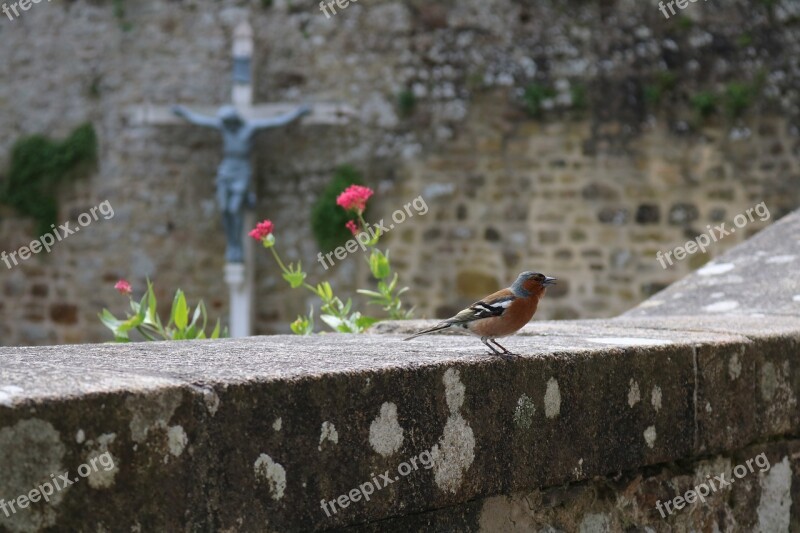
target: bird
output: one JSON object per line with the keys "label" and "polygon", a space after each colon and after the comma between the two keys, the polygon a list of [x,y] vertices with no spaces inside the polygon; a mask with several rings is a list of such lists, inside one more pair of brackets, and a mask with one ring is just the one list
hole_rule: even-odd
{"label": "bird", "polygon": [[[453,327],[463,329],[476,336],[497,355],[510,356],[514,354],[498,343],[496,339],[512,335],[530,321],[537,309],[539,301],[545,293],[547,287],[556,284],[557,278],[547,276],[538,272],[526,271],[519,274],[515,282],[510,286],[487,296],[464,309],[452,317],[442,321],[433,327],[416,333],[402,340],[407,341],[417,337]],[[491,343],[500,348],[502,352],[498,351]]]}

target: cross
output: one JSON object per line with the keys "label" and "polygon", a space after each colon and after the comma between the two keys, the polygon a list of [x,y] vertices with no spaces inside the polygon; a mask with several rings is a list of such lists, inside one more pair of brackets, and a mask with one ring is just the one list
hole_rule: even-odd
{"label": "cross", "polygon": [[204,108],[189,109],[181,105],[169,107],[146,104],[131,107],[128,111],[128,123],[135,126],[179,124],[184,120],[196,125],[217,129],[222,133],[224,144],[223,158],[217,173],[217,201],[222,212],[227,241],[225,275],[230,294],[230,316],[229,325],[231,338],[251,335],[253,273],[252,244],[245,234],[247,228],[253,225],[252,215],[247,225],[245,209],[249,192],[252,139],[259,130],[279,127],[299,119],[304,124],[345,124],[355,113],[349,106],[329,103],[316,103],[312,106],[283,103],[252,105],[252,78],[253,30],[245,20],[235,27],[233,38],[233,84],[231,98],[232,104],[224,105],[218,109]]}

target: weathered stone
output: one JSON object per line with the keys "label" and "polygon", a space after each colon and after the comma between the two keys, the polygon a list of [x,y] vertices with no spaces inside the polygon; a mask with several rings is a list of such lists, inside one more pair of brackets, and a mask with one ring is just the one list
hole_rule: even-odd
{"label": "weathered stone", "polygon": [[671,206],[668,217],[669,223],[673,225],[685,225],[697,220],[699,213],[695,205],[684,203],[681,203]]}
{"label": "weathered stone", "polygon": [[635,217],[635,221],[639,224],[657,224],[660,220],[660,209],[658,205],[654,204],[641,204],[637,209]]}
{"label": "weathered stone", "polygon": [[628,221],[629,213],[627,209],[615,208],[607,208],[609,207],[601,209],[598,213],[598,220],[603,223],[619,225],[624,224]]}
{"label": "weathered stone", "polygon": [[78,319],[78,310],[77,306],[70,304],[58,303],[50,306],[50,316],[53,321],[59,324],[64,324],[68,325],[77,323]]}
{"label": "weathered stone", "polygon": [[501,240],[501,235],[496,229],[491,227],[487,227],[484,233],[484,237],[486,241],[493,242],[497,242]]}
{"label": "weathered stone", "polygon": [[456,276],[456,288],[459,294],[465,297],[470,298],[477,299],[500,289],[501,287],[498,280],[495,276],[476,271],[461,271]]}
{"label": "weathered stone", "polygon": [[48,296],[49,290],[49,286],[45,284],[37,283],[39,284],[34,284],[31,288],[31,294],[35,297],[40,298],[44,298]]}
{"label": "weathered stone", "polygon": [[619,199],[619,192],[614,188],[602,183],[591,183],[582,189],[582,196],[587,200],[601,200],[610,201]]}

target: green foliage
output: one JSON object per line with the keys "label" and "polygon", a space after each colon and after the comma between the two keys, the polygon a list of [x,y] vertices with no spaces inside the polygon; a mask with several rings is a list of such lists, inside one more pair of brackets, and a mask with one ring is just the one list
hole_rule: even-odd
{"label": "green foliage", "polygon": [[409,310],[404,310],[400,296],[409,290],[407,286],[397,290],[398,274],[395,272],[391,282],[387,283],[388,275],[385,278],[378,281],[378,291],[374,291],[362,289],[357,290],[358,293],[370,297],[370,304],[381,306],[383,310],[387,312],[392,320],[401,320],[413,318],[413,308]]}
{"label": "green foliage", "polygon": [[292,323],[290,325],[292,332],[298,335],[309,335],[313,333],[315,325],[314,322],[314,309],[312,305],[307,316],[300,316]]}
{"label": "green foliage", "polygon": [[73,179],[87,174],[97,157],[97,140],[93,126],[87,123],[78,127],[63,141],[54,141],[42,135],[33,135],[21,138],[14,143],[11,150],[10,167],[6,182],[0,184],[0,202],[16,209],[21,215],[34,218],[37,222],[39,234],[43,234],[50,231],[50,225],[57,223],[58,211],[57,194],[59,184],[69,179]]}
{"label": "green foliage", "polygon": [[536,83],[535,83],[528,86],[525,90],[523,95],[523,99],[526,109],[530,115],[537,118],[541,117],[543,110],[543,103],[545,100],[554,98],[556,95],[555,89]]}
{"label": "green foliage", "polygon": [[[342,302],[339,298],[334,295],[331,285],[326,281],[310,289],[319,297],[322,302],[320,309],[322,320],[335,331],[343,333],[362,333],[379,320],[375,318],[362,315],[360,312],[352,310],[352,301],[349,297],[346,302]],[[309,320],[313,321],[313,317],[310,315]]]}
{"label": "green foliage", "polygon": [[677,20],[677,28],[683,31],[687,31],[691,29],[694,25],[694,21],[689,17],[684,15],[680,15]]}
{"label": "green foliage", "polygon": [[88,96],[92,98],[97,99],[101,96],[101,76],[97,75],[92,78],[87,91]]}
{"label": "green foliage", "polygon": [[587,92],[585,85],[576,82],[571,85],[570,89],[572,108],[578,111],[583,111],[588,107]]}
{"label": "green foliage", "polygon": [[690,103],[699,117],[704,119],[709,117],[721,108],[724,108],[725,114],[732,119],[740,117],[748,107],[752,105],[755,97],[758,92],[761,81],[758,78],[753,84],[738,82],[732,82],[727,85],[724,92],[720,94],[709,91],[701,91],[692,96]]}
{"label": "green foliage", "polygon": [[658,73],[658,74],[651,84],[645,85],[644,90],[644,96],[647,103],[653,105],[658,105],[666,94],[674,89],[676,82],[676,77],[674,73],[670,71],[663,71]]}
{"label": "green foliage", "polygon": [[471,70],[467,75],[465,80],[466,86],[470,91],[477,91],[483,87],[485,74],[483,70]]}
{"label": "green foliage", "polygon": [[352,217],[336,204],[336,199],[350,184],[363,185],[363,180],[360,173],[353,167],[349,165],[343,165],[337,168],[330,183],[322,192],[313,206],[311,214],[311,229],[321,250],[330,251],[346,242],[351,236],[350,231],[344,226]]}
{"label": "green foliage", "polygon": [[724,103],[726,111],[729,117],[734,118],[738,118],[752,103],[754,92],[753,88],[749,85],[744,83],[732,82],[726,88],[724,99]]}
{"label": "green foliage", "polygon": [[416,97],[412,91],[407,89],[400,92],[397,98],[397,104],[399,115],[403,118],[408,118],[413,114],[417,102]]}
{"label": "green foliage", "polygon": [[[285,264],[276,249],[276,239],[272,231],[272,223],[266,220],[257,226],[258,232],[252,235],[261,242],[262,246],[270,251],[281,271],[283,277],[292,289],[303,288],[314,294],[320,301],[320,319],[334,331],[345,333],[362,333],[381,319],[363,315],[355,309],[350,298],[345,301],[336,296],[330,283],[325,281],[314,286],[305,281],[307,276],[299,261],[296,267],[293,263]],[[385,253],[376,247],[381,236],[380,230],[370,228],[363,217],[363,206],[350,206],[349,211],[341,210],[354,222],[359,238],[357,242],[365,249],[369,248],[369,255],[366,259],[373,277],[377,282],[377,290],[357,290],[358,293],[370,297],[369,304],[380,305],[391,319],[407,319],[413,316],[413,308],[405,311],[400,297],[409,289],[398,287],[398,273],[392,273],[388,249]],[[299,317],[289,325],[291,329],[297,335],[308,335],[314,332],[314,309],[312,305],[308,315]],[[331,200],[331,204],[335,205],[335,195]],[[374,235],[370,236],[370,231],[374,231]]]}
{"label": "green foliage", "polygon": [[748,32],[745,32],[738,36],[736,42],[739,47],[744,48],[748,47],[753,43],[753,39],[752,34]]}
{"label": "green foliage", "polygon": [[118,22],[120,29],[126,32],[131,30],[134,26],[126,19],[126,10],[124,4],[124,0],[112,0],[113,4],[113,9],[114,15]]}
{"label": "green foliage", "polygon": [[656,85],[652,84],[646,84],[643,89],[644,98],[647,103],[652,105],[656,105],[660,103],[663,95]]}
{"label": "green foliage", "polygon": [[696,113],[703,118],[708,118],[717,110],[717,97],[713,92],[707,91],[701,91],[692,96],[690,102]]}
{"label": "green foliage", "polygon": [[175,292],[169,321],[165,327],[157,313],[157,301],[153,289],[152,283],[148,280],[148,288],[141,301],[137,302],[131,298],[130,302],[132,313],[128,313],[126,319],[122,320],[116,318],[109,310],[105,309],[99,316],[101,321],[114,335],[114,342],[121,343],[130,342],[129,334],[130,330],[137,330],[147,341],[168,340],[216,339],[227,336],[227,332],[220,334],[220,323],[218,319],[214,328],[207,338],[205,331],[207,326],[207,312],[202,299],[193,312],[191,322],[189,321],[190,311],[185,295],[180,289]]}
{"label": "green foliage", "polygon": [[263,9],[267,9],[271,8],[273,4],[273,0],[260,0],[261,6]]}

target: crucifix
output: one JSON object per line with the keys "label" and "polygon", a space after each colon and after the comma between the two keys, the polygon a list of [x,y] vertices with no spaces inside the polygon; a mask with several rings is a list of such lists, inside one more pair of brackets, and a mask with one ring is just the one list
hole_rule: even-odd
{"label": "crucifix", "polygon": [[233,44],[233,75],[232,104],[226,104],[215,110],[206,108],[195,111],[181,105],[166,108],[147,104],[131,108],[128,114],[129,123],[133,125],[150,125],[177,124],[181,118],[192,124],[216,129],[221,132],[223,140],[223,158],[218,168],[216,180],[218,205],[221,211],[226,237],[226,251],[225,280],[229,287],[230,301],[229,329],[231,337],[245,337],[252,333],[253,245],[244,233],[254,224],[253,216],[245,211],[249,204],[253,137],[261,130],[280,127],[301,119],[303,124],[345,124],[354,113],[352,108],[341,104],[317,103],[312,106],[281,103],[257,105],[252,104],[252,56],[254,47],[252,27],[244,20],[234,29]]}

